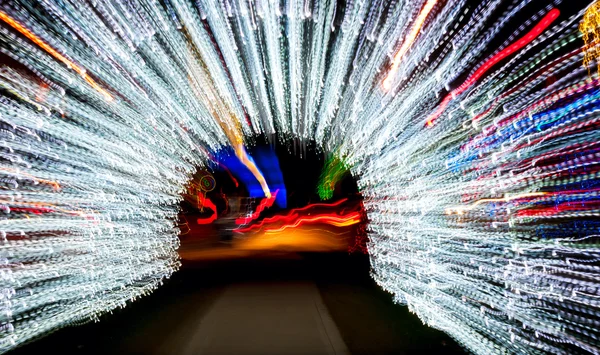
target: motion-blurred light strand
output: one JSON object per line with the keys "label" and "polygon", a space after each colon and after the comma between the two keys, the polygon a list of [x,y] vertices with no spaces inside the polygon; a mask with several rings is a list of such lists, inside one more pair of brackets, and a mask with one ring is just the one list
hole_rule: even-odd
{"label": "motion-blurred light strand", "polygon": [[[24,0],[0,3],[0,51],[3,55],[0,80],[0,353],[59,328],[88,321],[151,292],[178,268],[177,207],[196,168],[206,166],[210,153],[231,145],[243,160],[248,136],[277,134],[283,140],[315,140],[324,153],[340,155],[358,181],[369,223],[369,251],[375,281],[429,325],[444,331],[474,353],[599,353],[600,259],[600,79],[587,68],[597,61],[598,5],[556,0],[509,0],[289,1],[139,0],[132,1]],[[260,183],[267,197],[270,193],[266,183]]]}

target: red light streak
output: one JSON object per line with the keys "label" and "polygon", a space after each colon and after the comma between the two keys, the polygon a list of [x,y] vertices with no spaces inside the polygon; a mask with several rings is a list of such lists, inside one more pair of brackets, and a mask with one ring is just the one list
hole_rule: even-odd
{"label": "red light streak", "polygon": [[214,212],[210,217],[206,218],[198,218],[197,221],[198,224],[209,224],[213,222],[217,219],[217,210],[216,206],[210,199],[206,198],[201,194],[198,194],[198,203],[203,205],[203,207],[206,207]]}
{"label": "red light streak", "polygon": [[577,211],[581,211],[591,209],[596,209],[600,207],[600,200],[596,200],[590,201],[589,200],[584,202],[580,201],[573,201],[561,203],[554,206],[545,208],[529,209],[521,210],[516,212],[515,215],[518,217],[547,217],[556,215],[562,212]]}
{"label": "red light streak", "polygon": [[218,161],[218,159],[205,149],[201,147],[198,147],[203,153],[207,155],[207,156],[211,161],[215,162],[221,167],[225,170],[234,183],[237,189],[239,186],[239,184],[237,180],[232,174],[228,168],[225,165]]}
{"label": "red light streak", "polygon": [[[506,92],[502,94],[493,101],[489,108],[479,114],[472,119],[473,122],[477,122],[487,115],[497,107],[502,100],[520,90],[527,85],[531,84],[543,74],[560,65],[566,60],[582,52],[583,48],[579,48],[555,60],[537,72],[534,76],[523,82]],[[531,110],[525,110],[524,113],[531,112]],[[546,97],[542,102],[547,100]]]}
{"label": "red light streak", "polygon": [[277,222],[282,221],[289,223],[293,220],[298,217],[298,215],[293,213],[293,212],[288,213],[290,214],[284,215],[279,215],[272,217],[263,219],[263,220],[258,223],[252,225],[248,227],[240,229],[236,229],[235,231],[240,233],[244,233],[250,231],[254,229],[260,230],[261,229],[263,225]]}
{"label": "red light streak", "polygon": [[450,92],[443,100],[436,111],[427,118],[426,125],[429,127],[433,126],[434,122],[444,111],[453,98],[463,93],[485,74],[490,69],[502,60],[519,50],[531,42],[537,37],[549,26],[557,19],[560,13],[558,9],[552,8],[535,27],[524,36],[498,53],[488,60],[472,75],[462,84],[457,88]]}
{"label": "red light streak", "polygon": [[250,217],[240,218],[236,219],[235,223],[238,224],[247,224],[253,220],[259,217],[260,214],[264,209],[272,206],[276,198],[277,194],[279,190],[277,190],[272,194],[270,194],[270,196],[264,198],[259,205],[256,210]]}
{"label": "red light streak", "polygon": [[344,198],[334,203],[318,203],[310,204],[304,207],[291,210],[296,212],[301,211],[307,210],[307,209],[315,207],[334,207],[340,205],[348,200],[347,198]]}
{"label": "red light streak", "polygon": [[304,211],[310,208],[317,207],[335,207],[342,204],[348,200],[346,197],[334,203],[320,203],[310,204],[304,207],[293,209],[289,211],[286,215],[278,215],[270,218],[266,218],[260,222],[246,228],[241,229],[237,229],[236,232],[243,233],[247,232],[253,229],[260,229],[263,225],[268,224],[275,222],[282,221],[286,221],[290,223],[296,218],[298,217],[297,212]]}
{"label": "red light streak", "polygon": [[11,207],[10,210],[16,212],[29,212],[38,215],[40,215],[44,213],[49,213],[56,212],[55,210],[48,208],[38,207],[40,208],[35,208],[15,207]]}

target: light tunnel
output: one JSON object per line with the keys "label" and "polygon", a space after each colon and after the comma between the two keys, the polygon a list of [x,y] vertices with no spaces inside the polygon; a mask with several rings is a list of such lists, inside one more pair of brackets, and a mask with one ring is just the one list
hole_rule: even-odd
{"label": "light tunnel", "polygon": [[[135,0],[131,1],[21,0],[0,5],[0,354],[64,327],[87,322],[150,294],[179,269],[180,205],[198,169],[215,169],[217,152],[228,151],[232,164],[244,165],[257,181],[256,198],[273,194],[268,169],[260,170],[261,162],[246,155],[258,147],[253,137],[271,137],[271,142],[292,148],[292,142],[313,142],[330,164],[331,177],[341,168],[355,177],[366,215],[366,245],[375,282],[429,326],[443,331],[472,353],[599,353],[600,261],[600,131],[598,66],[600,31],[600,3],[588,1],[505,0],[295,1]],[[336,182],[330,178],[317,193],[326,199]],[[348,223],[359,217],[335,219],[331,223]]]}

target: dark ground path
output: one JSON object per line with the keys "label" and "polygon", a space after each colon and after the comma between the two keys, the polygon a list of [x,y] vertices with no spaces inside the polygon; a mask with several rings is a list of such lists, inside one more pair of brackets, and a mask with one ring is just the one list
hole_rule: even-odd
{"label": "dark ground path", "polygon": [[443,333],[427,327],[404,307],[393,304],[391,296],[377,287],[368,276],[368,259],[364,256],[350,256],[342,254],[324,254],[284,255],[262,259],[224,261],[193,265],[187,264],[162,287],[149,296],[102,318],[101,322],[63,329],[49,336],[9,353],[14,355],[50,353],[55,354],[262,354],[365,354],[460,354],[464,353],[456,343]]}

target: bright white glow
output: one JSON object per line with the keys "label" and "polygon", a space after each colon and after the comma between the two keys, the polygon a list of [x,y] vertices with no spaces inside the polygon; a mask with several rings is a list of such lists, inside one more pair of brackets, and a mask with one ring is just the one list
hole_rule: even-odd
{"label": "bright white glow", "polygon": [[[583,68],[577,27],[584,10],[561,14],[529,38],[526,34],[552,11],[526,1],[485,0],[474,7],[466,0],[373,2],[365,1],[277,1],[149,0],[119,1],[41,0],[34,6],[28,1],[1,4],[0,51],[11,59],[0,71],[0,353],[53,329],[92,319],[152,291],[178,268],[176,215],[180,196],[192,172],[206,161],[207,153],[256,133],[315,139],[325,152],[339,154],[358,178],[370,221],[370,251],[374,279],[431,326],[442,329],[474,353],[570,353],[574,349],[598,353],[600,230],[598,78]],[[493,56],[507,48],[519,48],[500,60]],[[383,88],[394,55],[390,85]]]}

